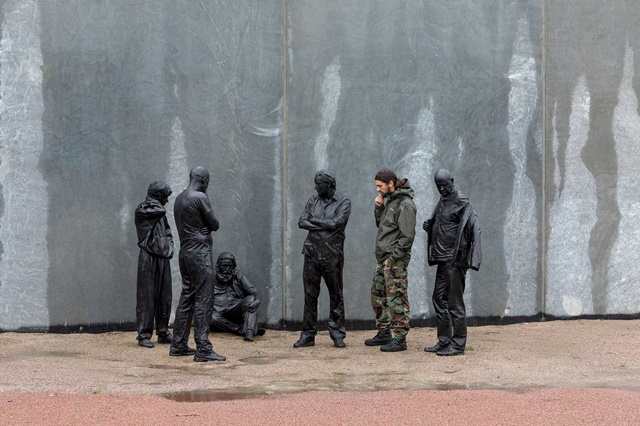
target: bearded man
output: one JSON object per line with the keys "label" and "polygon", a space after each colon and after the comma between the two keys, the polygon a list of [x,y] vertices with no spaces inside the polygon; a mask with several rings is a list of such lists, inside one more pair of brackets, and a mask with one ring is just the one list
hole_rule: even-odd
{"label": "bearded man", "polygon": [[399,179],[394,171],[382,168],[375,176],[375,184],[378,195],[374,201],[374,213],[377,230],[375,254],[377,263],[371,289],[371,303],[375,315],[377,334],[372,338],[365,340],[366,346],[381,346],[380,350],[384,352],[395,352],[407,350],[406,337],[409,331],[410,309],[409,305],[407,271],[411,256],[412,245],[415,237],[416,207],[413,200],[414,192],[407,179]]}
{"label": "bearded man", "polygon": [[232,253],[224,252],[219,255],[216,264],[214,294],[214,308],[211,323],[211,330],[231,333],[243,336],[245,341],[253,341],[256,335],[264,335],[265,330],[258,327],[257,311],[261,303],[256,294],[257,290],[244,274],[236,269],[237,265],[235,257]]}

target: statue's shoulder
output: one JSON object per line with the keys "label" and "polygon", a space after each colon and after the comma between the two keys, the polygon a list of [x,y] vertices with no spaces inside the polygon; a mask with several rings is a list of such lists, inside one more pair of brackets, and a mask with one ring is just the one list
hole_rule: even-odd
{"label": "statue's shoulder", "polygon": [[339,202],[351,202],[351,200],[343,194],[341,193],[337,193],[337,191],[334,195],[334,198]]}
{"label": "statue's shoulder", "polygon": [[188,198],[191,202],[210,204],[209,198],[208,197],[205,193],[198,191],[190,191],[188,195],[187,194]]}
{"label": "statue's shoulder", "polygon": [[465,205],[471,205],[469,197],[462,192],[458,190],[457,192],[459,201]]}

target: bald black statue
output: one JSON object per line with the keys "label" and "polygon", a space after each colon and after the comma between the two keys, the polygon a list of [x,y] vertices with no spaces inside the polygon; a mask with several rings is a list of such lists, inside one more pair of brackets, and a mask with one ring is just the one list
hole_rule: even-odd
{"label": "bald black statue", "polygon": [[466,273],[468,269],[479,270],[481,259],[480,225],[475,212],[467,196],[455,188],[453,178],[447,170],[441,169],[436,172],[434,179],[437,189],[441,196],[431,218],[424,222],[423,228],[428,234],[428,262],[430,266],[437,265],[437,270],[432,300],[436,313],[438,342],[433,346],[424,348],[425,352],[433,352],[441,356],[464,355],[467,336],[466,312],[463,296],[465,288]]}
{"label": "bald black statue", "polygon": [[349,199],[336,193],[336,180],[329,172],[322,170],[316,173],[314,180],[317,194],[309,199],[299,220],[299,228],[309,231],[303,247],[304,260],[303,273],[303,281],[305,294],[303,328],[299,340],[294,343],[295,348],[314,346],[317,332],[317,307],[321,281],[323,278],[328,290],[330,301],[330,312],[328,324],[330,336],[337,348],[345,348],[344,338],[346,338],[343,289],[343,276],[345,228],[351,212],[351,203]]}
{"label": "bald black statue", "polygon": [[[213,307],[214,272],[212,258],[212,232],[218,230],[219,224],[206,193],[209,183],[209,173],[204,167],[196,166],[190,172],[190,185],[176,199],[174,206],[174,215],[180,241],[179,264],[182,281],[182,290],[175,317],[173,342],[169,354],[175,356],[194,355],[195,362],[224,361],[225,357],[214,352],[212,344],[209,339],[209,324]],[[192,322],[194,330],[195,350],[187,346]]]}
{"label": "bald black statue", "polygon": [[244,337],[245,341],[253,341],[255,335],[264,335],[265,331],[263,328],[258,328],[258,322],[257,311],[260,305],[260,301],[257,297],[257,292],[255,287],[244,274],[236,269],[237,265],[235,257],[232,253],[224,252],[219,255],[216,264],[214,294],[214,306],[211,327],[214,331],[233,333]]}
{"label": "bald black statue", "polygon": [[160,181],[155,181],[149,185],[146,199],[138,205],[135,211],[135,223],[140,251],[138,259],[136,313],[136,324],[138,345],[142,347],[153,348],[154,344],[150,340],[152,336],[155,322],[158,343],[169,344],[173,341],[168,328],[172,299],[172,287],[170,261],[174,253],[174,243],[170,227],[166,215],[165,206],[172,191],[167,183]]}

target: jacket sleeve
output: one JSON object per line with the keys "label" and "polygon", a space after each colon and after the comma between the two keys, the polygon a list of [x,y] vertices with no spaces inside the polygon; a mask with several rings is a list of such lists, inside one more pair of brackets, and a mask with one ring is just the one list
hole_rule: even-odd
{"label": "jacket sleeve", "polygon": [[481,239],[481,233],[479,221],[475,212],[474,211],[468,224],[470,228],[470,234],[471,238],[467,261],[468,264],[471,269],[478,271],[482,260]]}
{"label": "jacket sleeve", "polygon": [[310,231],[319,231],[323,229],[319,226],[308,221],[312,218],[312,211],[314,203],[315,197],[311,197],[307,202],[305,206],[304,210],[299,219],[298,225],[300,229],[304,229]]}
{"label": "jacket sleeve", "polygon": [[406,255],[410,253],[415,236],[416,216],[416,210],[413,203],[401,203],[398,219],[398,223],[400,234],[395,247],[390,257],[394,260],[398,260],[405,257]]}
{"label": "jacket sleeve", "polygon": [[374,205],[374,215],[375,219],[376,227],[380,227],[379,226],[381,220],[382,214],[384,210],[384,203],[383,206],[379,207]]}
{"label": "jacket sleeve", "polygon": [[333,230],[337,229],[341,227],[345,227],[347,223],[350,216],[351,208],[351,203],[348,198],[344,198],[341,203],[336,210],[335,216],[330,219],[321,219],[311,218],[310,220],[312,224],[318,226],[324,230]]}
{"label": "jacket sleeve", "polygon": [[[153,226],[156,222],[160,220],[165,216],[166,212],[165,208],[158,203],[158,204],[147,202],[142,202],[136,209],[134,215],[134,219],[137,227],[139,225],[143,228]],[[144,231],[145,233],[148,229]]]}
{"label": "jacket sleeve", "polygon": [[257,291],[256,290],[255,286],[250,282],[246,276],[239,271],[236,270],[236,277],[243,291],[245,296],[250,295],[255,295]]}

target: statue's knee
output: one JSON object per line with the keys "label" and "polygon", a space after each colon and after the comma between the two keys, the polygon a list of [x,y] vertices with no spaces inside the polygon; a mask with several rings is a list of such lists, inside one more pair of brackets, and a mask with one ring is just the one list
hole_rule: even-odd
{"label": "statue's knee", "polygon": [[212,325],[220,323],[223,318],[223,316],[217,311],[213,311],[211,322]]}
{"label": "statue's knee", "polygon": [[252,295],[245,297],[244,309],[250,312],[253,312],[257,310],[261,303],[259,299],[253,295]]}

